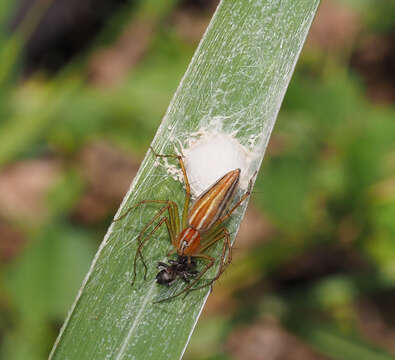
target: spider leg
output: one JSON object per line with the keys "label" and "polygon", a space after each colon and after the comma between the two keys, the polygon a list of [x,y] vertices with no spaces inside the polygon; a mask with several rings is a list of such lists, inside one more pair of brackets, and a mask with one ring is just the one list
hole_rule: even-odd
{"label": "spider leg", "polygon": [[[143,242],[142,238],[145,232],[148,228],[152,224],[167,210],[169,211],[169,217],[170,215],[170,203],[166,206],[162,207],[152,219],[144,226],[139,235],[137,239],[138,243],[138,247],[137,252],[138,252],[140,257],[147,272],[147,267],[144,261],[141,251],[141,243]],[[172,229],[168,221],[166,223],[170,237],[173,244],[173,240]],[[157,225],[154,230],[158,227]]]}
{"label": "spider leg", "polygon": [[[141,233],[139,236],[139,244],[137,249],[136,252],[133,265],[133,277],[131,283],[132,287],[133,286],[137,275],[136,267],[137,269],[137,260],[139,256],[143,264],[145,270],[144,275],[144,279],[146,279],[148,268],[143,257],[142,252],[141,253],[142,248],[147,241],[152,238],[153,235],[164,222],[169,230],[170,225],[169,221],[167,217],[163,217],[151,231],[148,235],[147,237],[142,240],[140,239]],[[166,265],[167,264],[161,263],[160,262],[160,266],[162,264]]]}
{"label": "spider leg", "polygon": [[203,247],[202,247],[201,251],[205,250],[218,241],[224,238],[224,242],[222,252],[220,264],[219,268],[215,277],[205,284],[188,290],[190,291],[194,291],[205,287],[210,286],[220,277],[232,260],[232,248],[230,240],[230,234],[226,228],[222,228],[220,234],[209,242]]}
{"label": "spider leg", "polygon": [[252,180],[256,174],[256,172],[251,179],[250,179],[248,188],[246,192],[239,200],[230,210],[226,211],[225,215],[218,219],[216,223],[219,224],[220,224],[227,220],[236,209],[250,196],[252,188],[253,182],[252,184]]}
{"label": "spider leg", "polygon": [[128,214],[135,209],[140,206],[144,204],[167,204],[159,209],[158,213],[144,226],[140,233],[144,233],[149,226],[158,218],[159,218],[164,211],[168,210],[170,222],[171,224],[169,234],[173,245],[175,244],[177,233],[178,235],[179,229],[178,206],[174,201],[166,200],[142,200],[128,209],[124,214],[113,220],[114,223],[124,218]]}
{"label": "spider leg", "polygon": [[[135,256],[134,260],[133,271],[133,278],[131,282],[132,286],[134,284],[136,276],[136,263],[139,256],[144,266],[145,272],[144,278],[146,278],[148,268],[146,264],[141,251],[146,241],[150,239],[157,229],[165,222],[168,230],[169,236],[174,247],[176,240],[176,236],[179,230],[178,208],[175,202],[167,200],[143,200],[138,203],[130,208],[122,215],[113,221],[118,221],[123,218],[133,210],[142,205],[152,203],[167,204],[158,210],[156,214],[152,217],[150,221],[144,225],[143,229],[141,230],[137,239],[138,245]],[[169,219],[164,216],[144,240],[143,237],[148,228],[157,220],[161,217],[166,210],[168,211]]]}
{"label": "spider leg", "polygon": [[158,203],[165,204],[170,205],[168,204],[172,201],[166,200],[144,200],[140,201],[134,205],[127,209],[125,213],[121,215],[117,218],[112,221],[115,222],[122,220],[124,218],[131,212],[135,209],[144,204],[153,203]]}
{"label": "spider leg", "polygon": [[166,155],[158,154],[151,146],[150,148],[152,152],[153,152],[156,157],[167,158],[174,158],[178,159],[179,164],[181,168],[183,174],[185,186],[185,193],[186,193],[184,205],[182,215],[182,228],[185,228],[187,226],[188,218],[188,214],[189,206],[191,195],[190,185],[185,166],[182,156],[178,155]]}

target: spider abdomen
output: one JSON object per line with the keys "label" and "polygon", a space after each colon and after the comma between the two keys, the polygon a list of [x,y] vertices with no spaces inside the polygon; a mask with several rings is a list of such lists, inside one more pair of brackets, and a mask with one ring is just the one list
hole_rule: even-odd
{"label": "spider abdomen", "polygon": [[208,230],[213,226],[215,222],[223,216],[225,211],[229,208],[229,204],[232,199],[240,177],[240,169],[236,169],[227,173],[201,195],[197,199],[189,211],[188,218],[190,226],[200,232],[204,232]]}

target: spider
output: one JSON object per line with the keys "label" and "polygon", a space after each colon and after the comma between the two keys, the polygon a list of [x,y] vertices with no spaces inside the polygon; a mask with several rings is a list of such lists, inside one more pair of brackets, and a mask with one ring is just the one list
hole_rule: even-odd
{"label": "spider", "polygon": [[[142,200],[130,208],[115,221],[119,220],[127,215],[131,211],[144,204],[163,204],[156,214],[142,229],[137,239],[138,245],[134,259],[132,287],[136,278],[137,259],[141,259],[145,270],[144,279],[146,279],[148,269],[142,254],[142,248],[153,236],[158,229],[165,223],[173,248],[166,256],[177,253],[177,260],[169,260],[169,264],[161,262],[158,263],[159,271],[156,277],[157,284],[169,285],[179,278],[189,284],[178,293],[157,302],[166,301],[193,290],[197,290],[211,285],[221,276],[225,269],[232,262],[232,249],[229,232],[223,224],[232,214],[250,195],[252,186],[252,179],[250,180],[247,192],[231,207],[240,178],[240,169],[232,170],[225,174],[198,197],[190,207],[191,193],[190,186],[183,159],[181,155],[162,155],[155,152],[152,146],[150,149],[157,158],[173,158],[177,159],[183,174],[185,186],[185,199],[181,217],[176,202],[169,200]],[[223,239],[222,253],[218,270],[214,278],[204,285],[195,286],[204,275],[215,263],[215,258],[205,253],[208,248]],[[196,271],[196,261],[199,258],[208,262],[201,272]],[[149,227],[156,222],[154,228],[144,237]]]}

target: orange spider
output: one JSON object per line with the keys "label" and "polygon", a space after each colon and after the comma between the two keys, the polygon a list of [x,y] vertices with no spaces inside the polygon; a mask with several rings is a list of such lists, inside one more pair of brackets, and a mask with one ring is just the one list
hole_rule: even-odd
{"label": "orange spider", "polygon": [[[178,205],[172,200],[143,200],[132,207],[124,214],[116,220],[120,220],[132,210],[144,204],[151,203],[165,204],[157,213],[143,228],[138,237],[138,246],[134,260],[132,286],[136,278],[136,265],[139,256],[145,268],[145,279],[148,269],[141,252],[144,245],[162,225],[166,225],[173,248],[168,254],[177,253],[177,260],[170,260],[168,264],[162,262],[158,263],[160,270],[156,277],[157,283],[169,285],[179,278],[190,284],[174,295],[157,302],[169,300],[187,292],[209,286],[218,279],[232,260],[232,250],[229,232],[223,224],[250,194],[252,185],[251,179],[247,192],[231,207],[240,178],[240,169],[232,170],[225,174],[197,198],[190,208],[191,193],[190,185],[182,157],[177,155],[159,155],[151,148],[156,157],[177,158],[179,162],[184,178],[186,195],[182,215],[180,220]],[[215,259],[203,252],[222,239],[224,240],[219,268],[214,278],[204,285],[195,286],[201,278],[215,263]],[[201,272],[196,271],[196,257],[209,261]],[[143,238],[145,232],[155,221],[159,221],[148,235]],[[167,210],[168,214],[164,215]]]}

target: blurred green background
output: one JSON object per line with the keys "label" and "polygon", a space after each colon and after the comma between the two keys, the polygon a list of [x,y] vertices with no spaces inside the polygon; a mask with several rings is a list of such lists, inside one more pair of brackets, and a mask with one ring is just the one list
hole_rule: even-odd
{"label": "blurred green background", "polygon": [[[395,357],[395,1],[323,0],[299,61],[279,115],[248,211],[235,246],[233,264],[215,286],[184,358],[188,360],[241,359],[289,360],[352,359],[383,360]],[[40,0],[3,0],[0,4],[0,154],[0,358],[9,360],[46,358],[103,236],[149,145],[172,96],[216,7],[215,0],[140,0]]]}

